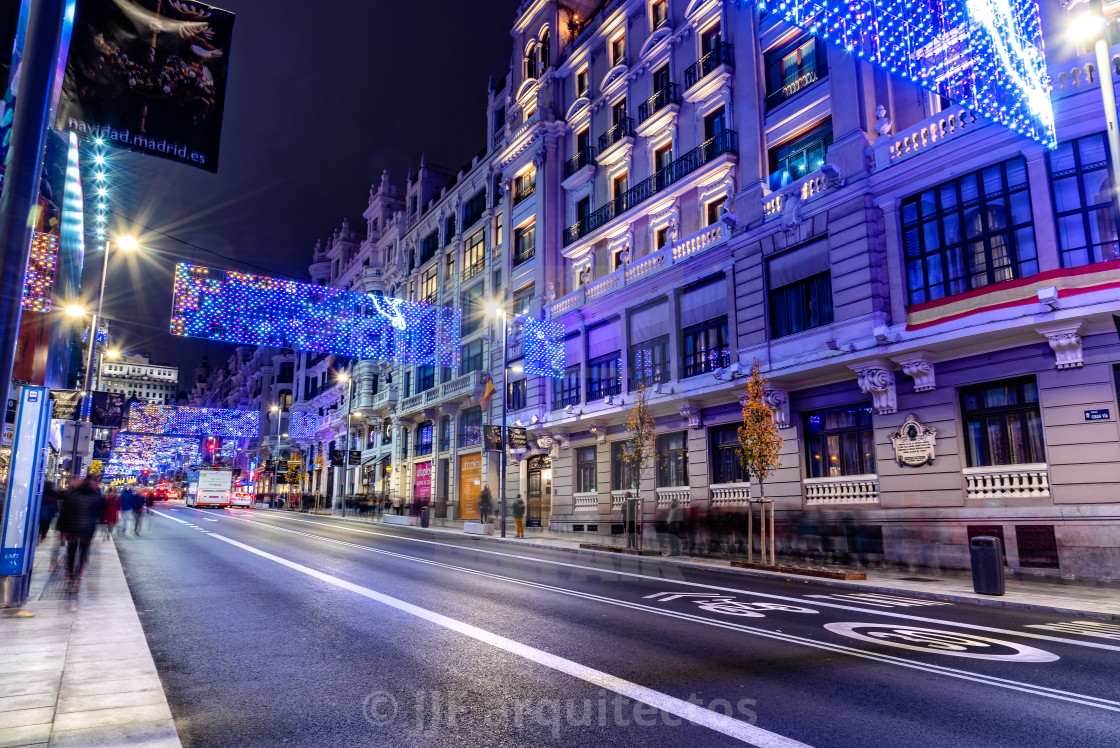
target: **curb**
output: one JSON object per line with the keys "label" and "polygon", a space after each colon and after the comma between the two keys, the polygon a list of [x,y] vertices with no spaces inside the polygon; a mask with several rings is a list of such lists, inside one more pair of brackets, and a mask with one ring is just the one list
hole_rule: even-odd
{"label": "curb", "polygon": [[[782,573],[726,566],[713,566],[699,560],[661,556],[633,556],[634,560],[640,563],[689,568],[698,570],[797,583],[814,584],[856,591],[912,596],[916,598],[1058,614],[1083,616],[1108,621],[1120,621],[1120,614],[1007,600],[996,597],[977,598],[964,595],[894,587],[882,584],[869,584],[824,578],[801,578]],[[445,535],[539,549],[617,560],[631,558],[625,554],[581,548],[571,548],[504,538],[499,536],[459,535],[441,529],[402,525],[387,525],[392,528],[413,531],[429,535]],[[347,517],[335,517],[330,519],[371,526],[385,526],[381,523]],[[256,510],[282,514],[301,514],[284,510],[264,509]]]}

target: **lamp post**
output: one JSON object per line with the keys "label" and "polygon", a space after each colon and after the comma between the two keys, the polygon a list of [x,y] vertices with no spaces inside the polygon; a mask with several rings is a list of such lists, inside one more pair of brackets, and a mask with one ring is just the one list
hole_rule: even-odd
{"label": "lamp post", "polygon": [[1120,179],[1120,123],[1118,123],[1117,104],[1107,34],[1108,22],[1103,13],[1102,0],[1089,0],[1089,10],[1074,20],[1073,33],[1084,41],[1093,43],[1100,86],[1103,102],[1112,180],[1111,189],[1115,219],[1120,221],[1120,187],[1117,183]]}
{"label": "lamp post", "polygon": [[122,353],[117,349],[110,349],[99,354],[97,372],[95,383],[95,390],[99,389],[101,385],[101,375],[104,363],[104,357],[107,356],[111,359],[117,359]]}
{"label": "lamp post", "polygon": [[339,372],[336,379],[347,384],[347,415],[345,429],[345,439],[343,447],[343,466],[340,484],[337,498],[340,499],[341,513],[345,516],[345,507],[343,491],[349,478],[349,464],[350,424],[352,413],[354,379],[349,372]]}
{"label": "lamp post", "polygon": [[501,319],[502,329],[501,347],[502,351],[501,421],[501,427],[500,440],[502,448],[499,459],[500,529],[500,535],[503,539],[506,535],[507,473],[506,445],[507,421],[507,407],[508,385],[507,381],[508,363],[508,333],[510,322],[506,309],[501,304],[493,303],[487,306],[487,314]]}
{"label": "lamp post", "polygon": [[276,451],[273,462],[274,462],[273,471],[270,477],[270,490],[274,495],[276,492],[276,470],[278,466],[280,446],[280,432],[282,415],[281,414],[281,406],[273,403],[270,407],[270,414],[276,414],[276,426],[275,430],[276,440]]}

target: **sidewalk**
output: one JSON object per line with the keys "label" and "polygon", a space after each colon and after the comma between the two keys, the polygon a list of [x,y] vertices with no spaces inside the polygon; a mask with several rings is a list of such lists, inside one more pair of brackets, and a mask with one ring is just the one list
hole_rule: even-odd
{"label": "sidewalk", "polygon": [[113,542],[100,536],[94,541],[81,590],[73,599],[66,591],[64,570],[50,573],[50,554],[59,540],[54,532],[37,551],[29,599],[23,610],[35,613],[33,618],[0,618],[0,748],[15,746],[124,746],[150,748],[180,748],[180,740]]}
{"label": "sidewalk", "polygon": [[[892,569],[859,569],[867,574],[866,581],[843,581],[731,567],[728,559],[662,556],[641,558],[643,563],[668,564],[719,571],[748,576],[779,578],[794,582],[805,582],[839,588],[835,594],[899,594],[926,599],[1026,609],[1063,615],[1083,615],[1112,620],[1120,620],[1120,587],[1068,583],[1051,578],[1027,579],[1007,579],[1004,596],[978,595],[973,590],[969,570],[924,568],[910,572]],[[579,548],[582,543],[622,545],[622,536],[575,533],[556,533],[540,528],[526,528],[526,539],[514,539],[512,522],[507,530],[507,537],[468,535],[463,532],[461,522],[434,520],[446,524],[427,528],[396,525],[392,527],[424,533],[441,534],[565,551],[610,558],[621,558],[620,554]],[[380,525],[380,518],[334,517],[341,521]],[[858,603],[859,598],[850,598],[849,602]]]}

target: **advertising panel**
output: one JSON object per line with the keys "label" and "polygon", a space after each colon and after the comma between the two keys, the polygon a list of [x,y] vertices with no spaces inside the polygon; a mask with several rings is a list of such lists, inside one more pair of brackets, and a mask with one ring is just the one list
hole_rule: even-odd
{"label": "advertising panel", "polygon": [[432,470],[433,462],[429,461],[416,464],[415,469],[414,499],[419,500],[425,503],[431,499]]}
{"label": "advertising panel", "polygon": [[460,456],[459,461],[458,481],[459,495],[459,517],[463,519],[479,519],[479,500],[482,484],[482,458],[480,452],[472,455]]}

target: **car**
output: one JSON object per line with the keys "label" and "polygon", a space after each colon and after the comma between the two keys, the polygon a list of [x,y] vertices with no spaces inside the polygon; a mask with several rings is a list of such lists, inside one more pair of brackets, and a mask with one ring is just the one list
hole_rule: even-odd
{"label": "car", "polygon": [[252,493],[244,492],[231,492],[230,497],[230,506],[251,508],[255,498]]}

